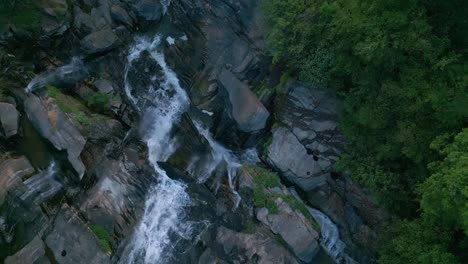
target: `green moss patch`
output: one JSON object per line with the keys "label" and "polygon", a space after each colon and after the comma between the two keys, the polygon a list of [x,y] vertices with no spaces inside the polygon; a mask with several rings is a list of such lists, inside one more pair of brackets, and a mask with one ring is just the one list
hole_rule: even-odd
{"label": "green moss patch", "polygon": [[244,172],[252,176],[255,182],[256,186],[253,193],[253,199],[255,207],[264,207],[268,209],[270,214],[278,214],[279,212],[278,206],[276,204],[275,199],[280,198],[286,203],[294,210],[299,210],[311,223],[315,230],[319,231],[320,227],[314,220],[308,210],[305,204],[294,196],[293,195],[277,194],[272,193],[267,190],[276,187],[281,187],[281,183],[279,177],[276,173],[264,168],[244,166],[242,169]]}
{"label": "green moss patch", "polygon": [[18,28],[30,31],[39,31],[41,23],[40,22],[43,16],[35,1],[31,0],[11,1],[6,0],[4,1],[0,1],[0,21],[1,25],[6,26],[8,24]]}
{"label": "green moss patch", "polygon": [[110,241],[111,241],[111,237],[108,231],[103,228],[102,226],[96,225],[91,225],[90,228],[99,240],[99,244],[102,250],[107,253],[112,253],[112,249]]}

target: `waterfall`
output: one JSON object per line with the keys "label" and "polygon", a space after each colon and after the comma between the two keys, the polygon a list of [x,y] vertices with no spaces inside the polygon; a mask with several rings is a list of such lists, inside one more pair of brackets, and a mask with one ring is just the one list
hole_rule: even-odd
{"label": "waterfall", "polygon": [[331,219],[320,211],[309,207],[308,209],[310,213],[316,222],[320,225],[321,231],[321,245],[330,257],[334,259],[336,263],[357,263],[344,252],[345,246],[346,246],[344,242],[340,240],[338,227],[331,221]]}
{"label": "waterfall", "polygon": [[[159,88],[150,87],[144,98],[134,98],[134,102],[139,106],[142,113],[142,125],[141,129],[144,133],[144,139],[147,144],[149,152],[149,160],[153,166],[158,176],[158,183],[151,188],[145,203],[145,212],[129,244],[124,251],[121,263],[165,263],[171,255],[171,244],[176,243],[171,239],[175,236],[179,239],[189,239],[193,230],[188,222],[184,221],[185,208],[191,204],[190,198],[186,191],[186,185],[181,182],[170,179],[164,170],[159,167],[158,162],[167,160],[175,149],[171,135],[171,131],[175,123],[179,121],[180,117],[189,105],[188,97],[180,85],[176,75],[167,65],[163,53],[158,49],[162,39],[158,36],[151,41],[145,38],[137,38],[136,43],[130,50],[128,69],[132,67],[131,63],[139,58],[143,51],[148,51],[153,59],[162,68],[163,80],[159,80]],[[131,95],[131,87],[127,81],[129,95]],[[152,100],[151,104],[145,104],[145,100]]]}
{"label": "waterfall", "polygon": [[204,176],[200,178],[201,182],[205,181],[220,164],[225,163],[227,172],[229,188],[235,197],[235,209],[240,205],[241,197],[235,189],[233,182],[236,178],[237,170],[244,164],[254,165],[259,162],[257,150],[253,149],[248,149],[239,155],[239,157],[232,151],[226,148],[219,143],[215,140],[207,129],[203,127],[200,123],[195,121],[195,125],[198,131],[208,142],[211,148],[212,152],[212,160],[205,169],[203,174]]}
{"label": "waterfall", "polygon": [[55,174],[57,173],[56,164],[53,160],[46,170],[39,173],[30,178],[23,182],[26,188],[26,189],[20,197],[21,200],[32,200],[36,204],[40,204],[45,201],[52,197],[62,189],[62,184],[55,179]]}
{"label": "waterfall", "polygon": [[69,64],[57,67],[57,68],[46,72],[39,75],[32,80],[28,85],[25,90],[29,93],[33,91],[50,85],[73,84],[80,81],[85,78],[88,74],[83,62],[79,58],[74,57]]}

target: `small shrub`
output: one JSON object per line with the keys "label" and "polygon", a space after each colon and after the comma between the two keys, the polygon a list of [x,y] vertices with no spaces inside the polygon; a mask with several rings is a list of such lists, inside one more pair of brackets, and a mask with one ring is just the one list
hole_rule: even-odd
{"label": "small shrub", "polygon": [[245,233],[252,234],[256,232],[257,226],[255,222],[254,221],[249,219],[245,224],[244,227],[243,232]]}
{"label": "small shrub", "polygon": [[268,149],[271,144],[272,144],[272,141],[273,139],[271,135],[264,144],[263,146],[263,150],[262,153],[264,157],[267,157],[268,155]]}
{"label": "small shrub", "polygon": [[110,108],[110,103],[111,99],[109,95],[99,92],[97,92],[86,98],[87,106],[94,110],[102,113],[106,113],[109,112]]}

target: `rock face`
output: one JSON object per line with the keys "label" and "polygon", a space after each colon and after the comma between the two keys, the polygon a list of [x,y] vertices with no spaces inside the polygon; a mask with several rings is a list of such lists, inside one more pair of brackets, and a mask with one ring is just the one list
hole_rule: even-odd
{"label": "rock face", "polygon": [[82,178],[85,172],[85,167],[80,158],[80,155],[85,145],[86,141],[75,126],[71,122],[65,114],[57,108],[50,98],[43,102],[38,96],[30,95],[28,99],[24,102],[25,110],[29,119],[41,135],[43,137],[50,141],[57,150],[64,150],[67,152],[68,160],[78,175],[80,180]]}
{"label": "rock face", "polygon": [[209,0],[204,3],[197,1],[183,1],[173,2],[168,14],[177,26],[183,29],[185,36],[184,40],[176,40],[174,45],[167,49],[167,58],[179,76],[183,76],[182,83],[187,87],[192,87],[190,91],[191,98],[194,104],[201,109],[214,113],[213,119],[223,120],[216,133],[223,134],[225,138],[235,137],[235,131],[250,132],[263,129],[269,116],[269,112],[250,90],[254,84],[254,79],[261,79],[266,72],[262,65],[268,65],[268,58],[262,50],[263,46],[263,40],[260,33],[259,15],[256,11],[256,1],[250,1],[238,0],[230,2]]}
{"label": "rock face", "polygon": [[287,95],[279,105],[277,113],[279,121],[287,127],[307,149],[309,153],[315,155],[318,159],[332,163],[337,160],[343,151],[345,142],[343,136],[339,131],[337,127],[337,123],[340,117],[340,103],[332,91],[314,87],[308,87],[300,83],[293,83],[286,86],[286,91]]}
{"label": "rock face", "polygon": [[21,157],[17,159],[10,159],[5,161],[0,164],[0,206],[3,202],[3,200],[7,192],[11,189],[16,185],[22,182],[22,178],[31,174],[34,173],[34,169],[26,157]]}
{"label": "rock face", "polygon": [[[219,227],[216,237],[216,241],[223,246],[224,255],[232,256],[231,261],[236,260],[240,263],[248,263],[271,264],[275,263],[296,264],[298,263],[290,253],[282,247],[264,230],[260,230],[253,234],[238,233],[229,229],[223,227]],[[215,261],[214,263],[219,263]]]}
{"label": "rock face", "polygon": [[342,135],[337,128],[337,120],[339,119],[340,105],[336,98],[331,92],[311,87],[307,87],[300,83],[294,83],[286,85],[286,92],[279,101],[276,114],[280,126],[273,131],[272,141],[268,148],[267,159],[270,164],[279,170],[286,179],[305,191],[309,203],[323,212],[339,227],[340,235],[347,245],[346,251],[354,258],[360,262],[371,262],[372,255],[365,249],[372,247],[371,242],[376,240],[376,233],[384,219],[384,215],[376,206],[374,201],[347,177],[338,173],[333,170],[333,165],[341,154],[345,143]]}
{"label": "rock face", "polygon": [[101,251],[99,243],[96,236],[91,231],[79,218],[76,211],[64,205],[57,216],[50,232],[46,237],[45,242],[52,252],[58,263],[68,264],[81,263],[109,263],[109,259],[108,255]]}
{"label": "rock face", "polygon": [[80,43],[84,52],[88,54],[92,54],[105,52],[115,48],[118,44],[119,39],[115,33],[111,30],[102,30],[100,31],[94,32],[83,38]]}
{"label": "rock face", "polygon": [[278,198],[276,202],[277,202],[279,210],[279,214],[269,214],[268,209],[264,208],[257,210],[257,219],[268,227],[276,234],[280,235],[298,258],[307,263],[313,260],[320,248],[318,243],[319,235],[314,229],[309,222],[301,212],[293,210],[287,203]]}
{"label": "rock face", "polygon": [[138,0],[133,3],[133,6],[136,11],[137,15],[145,20],[150,21],[158,21],[162,18],[164,11],[164,7],[160,0]]}
{"label": "rock face", "polygon": [[229,95],[229,101],[232,107],[232,116],[237,123],[239,129],[245,132],[251,132],[262,129],[265,127],[269,114],[268,110],[263,105],[245,83],[241,82],[232,72],[223,69],[219,77],[220,82],[227,91]]}
{"label": "rock face", "polygon": [[17,134],[18,130],[19,120],[19,113],[16,109],[14,105],[9,104],[0,102],[0,136],[5,138],[9,138]]}
{"label": "rock face", "polygon": [[306,149],[299,141],[296,136],[287,129],[283,127],[279,127],[273,133],[273,137],[272,142],[268,148],[268,161],[275,167],[280,170],[287,179],[295,184],[305,191],[309,191],[325,184],[326,180],[330,177],[327,168],[331,165],[327,162],[316,160],[313,155],[309,155]]}
{"label": "rock face", "polygon": [[45,253],[45,249],[43,241],[37,236],[26,246],[15,254],[15,255],[7,257],[5,260],[5,264],[13,264],[34,263],[50,263],[44,255]]}

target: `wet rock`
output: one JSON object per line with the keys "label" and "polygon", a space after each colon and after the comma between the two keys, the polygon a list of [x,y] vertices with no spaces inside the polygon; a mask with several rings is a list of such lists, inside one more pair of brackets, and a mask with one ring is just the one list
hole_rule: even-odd
{"label": "wet rock", "polygon": [[43,101],[38,97],[34,95],[30,95],[24,102],[25,111],[29,119],[40,135],[50,141],[57,150],[64,150],[67,152],[68,160],[78,175],[80,180],[82,178],[85,172],[85,167],[80,158],[80,155],[85,145],[86,141],[77,128],[72,123],[66,115],[60,110],[57,107],[50,98],[47,100]]}
{"label": "wet rock", "polygon": [[19,122],[19,113],[16,109],[14,105],[0,102],[0,136],[5,138],[9,138],[17,134],[18,130]]}
{"label": "wet rock", "polygon": [[22,182],[22,178],[31,174],[34,172],[34,169],[26,157],[21,157],[17,159],[11,159],[3,161],[0,165],[0,206],[3,202],[3,200],[7,192],[15,186]]}
{"label": "wet rock", "polygon": [[308,154],[306,149],[300,142],[294,134],[284,127],[278,127],[273,133],[273,139],[268,148],[268,153],[267,157],[269,162],[275,167],[281,171],[288,180],[296,184],[305,191],[313,190],[314,189],[325,184],[328,177],[330,177],[327,169],[330,165],[328,162],[319,160]]}
{"label": "wet rock", "polygon": [[280,122],[288,128],[307,149],[311,153],[320,159],[324,159],[334,163],[341,154],[344,147],[344,139],[337,127],[337,121],[339,121],[341,104],[332,91],[313,87],[309,87],[299,83],[291,83],[286,85],[286,95],[283,96],[276,113]]}
{"label": "wet rock", "polygon": [[320,248],[318,241],[319,235],[317,232],[312,226],[309,220],[298,210],[294,210],[285,202],[280,199],[282,198],[277,198],[276,202],[278,206],[279,212],[278,214],[269,214],[268,210],[264,208],[257,210],[257,219],[270,228],[275,234],[279,234],[292,250],[298,258],[307,263],[311,261],[317,254]]}
{"label": "wet rock", "polygon": [[100,92],[103,93],[108,94],[114,92],[114,87],[112,82],[107,80],[100,79],[93,82],[94,87]]}
{"label": "wet rock", "polygon": [[162,17],[164,12],[164,8],[160,0],[137,0],[133,5],[134,9],[135,9],[138,16],[143,19],[147,21],[157,21],[161,20]]}
{"label": "wet rock", "polygon": [[[32,241],[14,255],[10,256],[5,259],[5,264],[14,264],[35,263],[49,263],[48,260],[44,259],[45,250],[44,243],[40,238],[41,237],[36,236]],[[39,262],[42,257],[43,261]]]}
{"label": "wet rock", "polygon": [[245,83],[241,82],[234,74],[224,69],[219,76],[219,81],[227,91],[229,95],[229,100],[232,107],[232,116],[239,126],[239,129],[245,132],[250,132],[262,129],[265,127],[269,114],[267,110]]}
{"label": "wet rock", "polygon": [[281,246],[264,230],[259,229],[256,233],[252,234],[239,233],[221,226],[218,230],[216,237],[216,242],[223,246],[223,253],[229,256],[227,260],[242,263],[250,263],[269,264],[278,263],[297,264],[298,262],[291,253]]}
{"label": "wet rock", "polygon": [[81,263],[109,263],[109,256],[102,251],[97,238],[78,216],[78,213],[68,206],[64,205],[61,209],[54,221],[51,230],[49,230],[45,236],[45,242],[52,252],[58,263],[68,264]]}
{"label": "wet rock", "polygon": [[83,38],[80,43],[82,50],[88,54],[92,54],[105,52],[113,49],[118,45],[119,39],[117,35],[111,30],[106,29],[106,30],[97,31],[90,34]]}
{"label": "wet rock", "polygon": [[129,15],[126,10],[121,7],[117,5],[113,5],[110,9],[111,15],[112,18],[116,21],[125,25],[129,27],[133,27],[133,21],[131,17]]}

